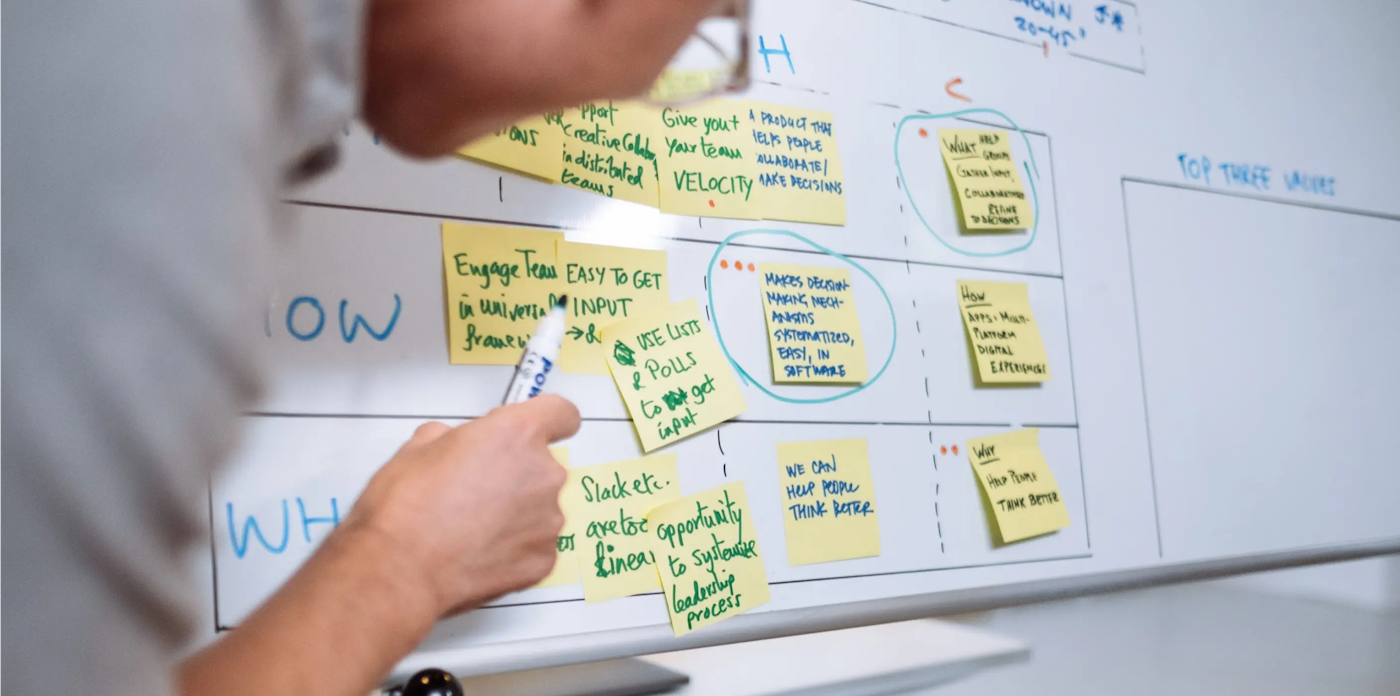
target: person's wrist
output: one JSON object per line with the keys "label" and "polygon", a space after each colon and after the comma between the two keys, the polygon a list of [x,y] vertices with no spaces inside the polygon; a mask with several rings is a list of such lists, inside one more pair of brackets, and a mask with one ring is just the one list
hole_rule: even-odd
{"label": "person's wrist", "polygon": [[434,564],[420,553],[405,535],[397,534],[372,520],[352,516],[326,541],[336,545],[336,554],[344,559],[350,567],[349,572],[356,573],[376,587],[386,588],[394,597],[392,604],[400,616],[410,627],[424,635],[445,612],[447,602],[432,571]]}

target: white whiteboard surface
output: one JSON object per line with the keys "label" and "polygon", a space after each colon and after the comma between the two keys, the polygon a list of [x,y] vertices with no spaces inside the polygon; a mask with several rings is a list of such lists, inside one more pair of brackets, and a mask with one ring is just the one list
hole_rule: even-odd
{"label": "white whiteboard surface", "polygon": [[[248,443],[211,488],[211,623],[231,627],[302,562],[331,526],[332,508],[343,518],[364,482],[420,421],[479,417],[497,403],[510,369],[447,365],[438,224],[450,219],[559,229],[571,240],[667,250],[672,300],[696,297],[749,373],[767,377],[767,352],[753,274],[704,275],[722,240],[749,228],[791,231],[853,259],[876,280],[852,274],[871,372],[889,358],[888,372],[856,395],[827,404],[793,405],[744,387],[748,411],[739,419],[675,445],[684,493],[742,479],[752,506],[773,598],[769,605],[680,639],[671,638],[659,594],[586,605],[577,586],[529,590],[443,624],[402,670],[436,663],[475,673],[685,648],[1312,561],[1400,551],[1400,518],[1383,498],[1396,481],[1394,422],[1400,418],[1400,362],[1374,360],[1361,380],[1343,333],[1387,356],[1400,340],[1394,321],[1359,319],[1400,315],[1399,243],[1400,99],[1385,66],[1400,65],[1400,47],[1380,27],[1400,25],[1400,6],[1376,1],[1341,10],[1295,1],[1220,6],[1203,0],[1154,4],[1070,2],[1061,22],[1085,33],[1067,47],[1036,40],[1014,21],[1044,3],[1015,0],[757,0],[753,33],[789,56],[754,55],[755,99],[832,111],[845,174],[849,223],[844,227],[677,217],[452,159],[424,164],[399,158],[358,124],[347,129],[341,168],[288,203],[299,224],[266,288],[260,334],[273,379],[271,393],[246,419]],[[778,508],[776,442],[862,436],[869,440],[884,551],[878,558],[787,567]],[[1070,510],[1071,527],[1042,538],[994,549],[966,459],[944,448],[1018,427],[1040,427],[1042,446]],[[914,133],[949,126],[1023,129],[1011,145],[1038,207],[1036,230],[996,236],[958,234],[943,166]],[[960,278],[1024,281],[1045,340],[1054,379],[1035,388],[975,389],[953,291]],[[549,387],[579,403],[586,423],[568,445],[575,466],[637,456],[625,412],[608,378],[559,374]],[[790,237],[754,234],[719,253],[726,260],[843,265]],[[1272,185],[1262,189],[1221,174],[1220,163],[1269,168]],[[338,322],[341,303],[379,332],[397,317],[383,341],[360,330],[351,341]],[[1284,181],[1294,171],[1331,179],[1328,193],[1289,188]],[[1237,316],[1203,306],[1221,290],[1251,307]],[[1243,367],[1229,361],[1265,340],[1278,348]],[[1124,33],[1095,19],[1099,4],[1123,12]],[[776,387],[776,394],[829,394],[832,387]],[[1194,178],[1188,163],[1211,159],[1213,179]],[[265,538],[238,539],[250,514]],[[1361,133],[1364,146],[1340,147],[1337,133]]]}

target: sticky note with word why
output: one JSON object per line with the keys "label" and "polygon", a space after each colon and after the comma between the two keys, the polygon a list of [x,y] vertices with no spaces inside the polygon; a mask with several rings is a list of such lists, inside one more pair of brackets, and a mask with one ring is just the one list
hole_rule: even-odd
{"label": "sticky note with word why", "polygon": [[1052,532],[1070,525],[1068,512],[1054,477],[1039,447],[1038,429],[1026,429],[967,441],[968,458],[992,515],[994,537],[998,544],[1005,544]]}

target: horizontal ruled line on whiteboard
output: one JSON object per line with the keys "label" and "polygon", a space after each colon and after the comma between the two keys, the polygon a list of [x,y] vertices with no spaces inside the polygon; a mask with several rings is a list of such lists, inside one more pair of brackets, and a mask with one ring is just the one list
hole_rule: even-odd
{"label": "horizontal ruled line on whiteboard", "polygon": [[[498,218],[474,217],[446,214],[411,211],[399,209],[352,205],[293,199],[283,199],[282,203],[317,208],[397,215],[445,220],[563,231],[589,232],[594,230],[537,223],[520,222]],[[1063,274],[1017,269],[995,269],[966,265],[914,260],[900,258],[842,253],[849,258],[867,261],[910,264],[931,267],[1047,278],[1062,280]],[[730,242],[729,247],[749,248],[812,255],[825,255],[821,251],[799,248],[735,242]],[[722,243],[718,240],[701,239],[679,236],[657,234],[652,238],[707,245],[715,247]]]}
{"label": "horizontal ruled line on whiteboard", "polygon": [[[1087,553],[1045,558],[1015,560],[996,563],[968,564],[964,565],[844,575],[824,577],[773,581],[768,582],[770,586],[828,581],[856,579],[948,571],[1062,561],[1091,559],[1094,554]],[[569,602],[584,602],[582,597],[576,599],[546,600],[535,602],[521,602],[481,606],[478,610],[564,603]],[[661,595],[661,591],[643,593],[635,596]]]}
{"label": "horizontal ruled line on whiteboard", "polygon": [[[1011,428],[1013,424],[1005,422],[941,422],[919,421],[866,421],[747,419],[742,417],[727,421],[724,425],[857,425],[862,426],[955,427]],[[368,413],[320,413],[261,411],[248,411],[243,413],[243,417],[325,419],[381,419],[404,420],[475,420],[484,415],[442,414],[390,414]],[[631,422],[631,418],[619,416],[615,417],[581,417],[583,422]],[[1077,425],[1038,426],[1041,427],[1077,427]]]}

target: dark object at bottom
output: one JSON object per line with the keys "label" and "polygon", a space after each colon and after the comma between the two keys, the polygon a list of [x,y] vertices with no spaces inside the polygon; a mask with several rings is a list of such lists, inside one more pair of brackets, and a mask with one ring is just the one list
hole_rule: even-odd
{"label": "dark object at bottom", "polygon": [[402,688],[402,696],[464,696],[464,691],[459,681],[451,674],[443,670],[430,668],[421,671],[413,675]]}

